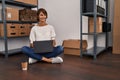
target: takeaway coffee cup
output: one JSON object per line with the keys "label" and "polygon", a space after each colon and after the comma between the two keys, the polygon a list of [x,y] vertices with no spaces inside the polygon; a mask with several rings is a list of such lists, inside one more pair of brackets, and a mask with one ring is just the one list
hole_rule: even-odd
{"label": "takeaway coffee cup", "polygon": [[21,63],[22,69],[23,70],[27,70],[28,68],[28,62],[23,62]]}

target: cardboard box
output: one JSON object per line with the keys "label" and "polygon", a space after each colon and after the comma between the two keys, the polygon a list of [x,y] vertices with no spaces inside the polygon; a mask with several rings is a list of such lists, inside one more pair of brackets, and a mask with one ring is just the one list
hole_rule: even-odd
{"label": "cardboard box", "polygon": [[[96,20],[97,23],[95,24],[102,24],[103,20],[102,21],[102,17],[97,17],[97,22]],[[94,24],[94,17],[89,17],[89,24]]]}
{"label": "cardboard box", "polygon": [[[19,29],[21,33],[18,35],[20,36],[25,36],[23,35],[24,33],[26,37],[27,36],[29,36],[31,29],[33,25],[31,24],[19,24]],[[21,31],[22,31],[23,32],[21,32]]]}
{"label": "cardboard box", "polygon": [[[103,22],[101,17],[97,17],[96,26],[96,32],[98,33],[103,32],[102,25],[103,27]],[[91,33],[95,32],[94,31],[94,18],[93,17],[89,17],[89,23],[88,21],[89,25],[88,23],[89,29],[87,30]]]}
{"label": "cardboard box", "polygon": [[[7,31],[7,37],[14,37],[18,36],[18,24],[8,24],[6,25]],[[3,24],[0,24],[0,36],[3,37],[4,35],[4,29]]]}
{"label": "cardboard box", "polygon": [[36,5],[37,5],[38,1],[36,0],[14,0],[16,1],[29,4]]}
{"label": "cardboard box", "polygon": [[[96,30],[96,32],[99,33],[103,32],[103,29],[102,24],[97,24],[96,27],[97,25]],[[89,24],[89,33],[93,33],[94,31],[94,24]]]}
{"label": "cardboard box", "polygon": [[[7,24],[7,28],[6,26],[7,30],[7,37],[14,37],[25,36],[29,36],[31,29],[33,25],[31,24]],[[3,38],[4,34],[4,29],[3,24],[0,24],[0,36],[2,36]]]}
{"label": "cardboard box", "polygon": [[36,10],[26,9],[21,9],[23,10],[19,10],[19,20],[22,21],[37,21],[37,11]]}
{"label": "cardboard box", "polygon": [[26,0],[15,0],[13,1],[24,2],[25,1],[26,3]]}
{"label": "cardboard box", "polygon": [[27,30],[27,24],[19,24],[18,29],[21,30]]}
{"label": "cardboard box", "polygon": [[19,30],[19,36],[29,36],[31,29],[33,25],[31,24],[19,24],[18,28]]}
{"label": "cardboard box", "polygon": [[26,33],[27,27],[26,25],[28,24],[19,24],[18,29],[18,36],[27,36],[27,31]]}
{"label": "cardboard box", "polygon": [[18,36],[28,36],[28,35],[26,31],[27,30],[22,30],[22,29],[18,31]]}
{"label": "cardboard box", "polygon": [[80,49],[72,48],[64,48],[64,54],[73,55],[81,56],[80,55]]}
{"label": "cardboard box", "polygon": [[17,37],[18,35],[18,30],[7,30],[7,37]]}
{"label": "cardboard box", "polygon": [[[64,40],[63,43],[64,50],[64,54],[76,55],[80,55],[80,43],[81,41],[76,39],[71,39],[67,40]],[[86,50],[88,46],[87,43],[87,41],[85,40],[82,41],[83,44],[83,47],[82,45],[83,50]]]}
{"label": "cardboard box", "polygon": [[27,0],[28,3],[34,5],[38,5],[38,0]]}
{"label": "cardboard box", "polygon": [[30,34],[30,32],[33,26],[32,24],[27,24],[27,31],[26,31],[29,36]]}
{"label": "cardboard box", "polygon": [[[12,23],[10,24],[5,25],[7,26],[7,30],[10,30],[15,29],[15,30],[20,28],[18,27],[19,25],[14,23],[13,25]],[[4,30],[3,24],[0,24],[0,25],[1,30],[5,31]]]}
{"label": "cardboard box", "polygon": [[[18,35],[18,30],[7,30],[7,37],[17,37]],[[4,35],[4,31],[2,29],[1,31],[1,37],[5,36]]]}
{"label": "cardboard box", "polygon": [[[6,7],[5,12],[6,10],[6,20],[10,20],[17,21],[19,20],[19,10],[16,8]],[[0,14],[1,14],[1,13],[0,12]]]}

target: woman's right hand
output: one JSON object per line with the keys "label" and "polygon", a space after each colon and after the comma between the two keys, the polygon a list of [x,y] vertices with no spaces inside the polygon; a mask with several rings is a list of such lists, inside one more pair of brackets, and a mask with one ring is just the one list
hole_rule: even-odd
{"label": "woman's right hand", "polygon": [[33,43],[30,43],[30,47],[33,48]]}

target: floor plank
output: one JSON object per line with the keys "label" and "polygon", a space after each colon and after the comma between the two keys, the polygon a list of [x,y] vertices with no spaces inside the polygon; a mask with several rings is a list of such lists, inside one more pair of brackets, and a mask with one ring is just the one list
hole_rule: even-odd
{"label": "floor plank", "polygon": [[83,58],[78,57],[80,56],[64,55],[64,58],[63,56],[64,62],[61,64],[51,64],[43,62],[38,62],[34,64],[30,65],[29,66],[28,71],[22,71],[21,68],[21,62],[25,60],[26,58],[27,57],[23,54],[12,55],[7,59],[6,59],[2,56],[0,56],[0,80],[14,80],[12,79],[21,80],[120,80],[120,55],[114,55],[109,52],[111,51],[109,51],[101,53],[98,57],[97,55],[97,60],[93,60],[93,58],[88,56],[83,56]]}

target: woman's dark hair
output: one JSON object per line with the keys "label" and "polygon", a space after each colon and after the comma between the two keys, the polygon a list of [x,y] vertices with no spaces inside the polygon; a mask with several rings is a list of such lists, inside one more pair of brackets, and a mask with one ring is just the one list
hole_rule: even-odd
{"label": "woman's dark hair", "polygon": [[47,19],[48,15],[47,12],[44,8],[40,8],[39,10],[38,8],[37,15],[37,19],[39,22],[39,14],[42,12],[46,17]]}

